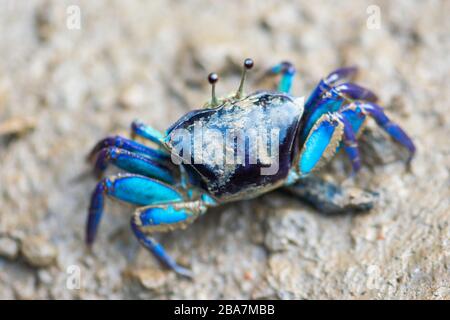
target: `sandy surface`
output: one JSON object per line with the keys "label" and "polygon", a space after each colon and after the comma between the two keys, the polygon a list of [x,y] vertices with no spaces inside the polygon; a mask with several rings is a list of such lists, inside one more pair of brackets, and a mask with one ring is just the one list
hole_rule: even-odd
{"label": "sandy surface", "polygon": [[[287,3],[251,1],[242,4],[232,1],[213,4],[205,1],[2,1],[0,5],[0,298],[56,298],[61,299],[86,298],[404,298],[450,299],[450,205],[449,201],[450,137],[450,38],[449,1],[324,1]],[[290,196],[279,193],[268,194],[257,200],[241,202],[211,211],[186,230],[163,235],[161,239],[176,259],[192,268],[196,275],[193,281],[179,278],[163,268],[137,243],[128,227],[132,208],[118,203],[108,203],[93,255],[88,253],[83,242],[86,208],[95,182],[84,159],[91,146],[99,139],[111,133],[128,134],[129,123],[136,117],[162,130],[189,110],[200,107],[210,97],[205,75],[214,70],[221,76],[217,91],[223,94],[236,90],[240,64],[244,57],[254,57],[256,66],[247,86],[257,87],[254,80],[265,68],[287,58],[297,66],[298,74],[293,93],[306,95],[321,77],[339,66],[354,64],[361,66],[360,83],[375,90],[389,113],[414,139],[418,152],[409,173],[404,167],[404,154],[372,124],[370,133],[362,137],[364,168],[355,180],[348,179],[349,169],[344,157],[336,157],[326,175],[342,184],[365,187],[380,193],[380,202],[368,214],[328,216],[316,212]],[[67,7],[75,2],[81,9],[81,30],[71,30],[66,27]],[[367,28],[367,7],[374,3],[381,9],[380,29]],[[80,290],[70,285],[79,270],[81,278]]]}

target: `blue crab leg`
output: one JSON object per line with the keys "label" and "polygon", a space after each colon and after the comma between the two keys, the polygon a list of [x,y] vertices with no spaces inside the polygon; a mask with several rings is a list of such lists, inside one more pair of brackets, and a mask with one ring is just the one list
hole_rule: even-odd
{"label": "blue crab leg", "polygon": [[164,232],[173,230],[177,228],[185,228],[188,224],[193,222],[198,216],[206,211],[208,205],[214,205],[211,203],[204,202],[201,200],[196,201],[173,203],[159,205],[155,205],[138,208],[131,220],[131,227],[140,243],[157,257],[162,262],[167,266],[179,274],[188,277],[192,277],[191,271],[180,266],[165,252],[164,248],[148,234],[152,232]]}
{"label": "blue crab leg", "polygon": [[159,145],[160,146],[164,146],[164,134],[148,125],[147,125],[140,121],[136,120],[134,122],[133,120],[131,127],[131,131],[132,137],[139,136],[146,139],[151,141]]}
{"label": "blue crab leg", "polygon": [[368,191],[355,188],[343,188],[329,182],[326,182],[314,176],[299,179],[295,184],[283,188],[324,213],[333,214],[350,211],[363,211],[370,210],[374,205],[378,198],[378,194]]}
{"label": "blue crab leg", "polygon": [[329,89],[327,97],[318,99],[315,105],[310,105],[308,110],[304,116],[304,124],[300,136],[302,141],[304,141],[309,133],[312,127],[323,114],[330,112],[336,112],[346,107],[344,104],[349,102],[340,95],[344,94],[351,99],[360,99],[370,101],[378,99],[373,92],[358,85],[350,83],[345,83]]}
{"label": "blue crab leg", "polygon": [[170,160],[170,155],[166,152],[159,150],[154,149],[144,145],[132,140],[119,136],[113,136],[102,139],[98,142],[91,151],[88,156],[88,160],[92,161],[96,156],[99,151],[105,148],[110,147],[115,147],[127,150],[136,153],[143,154],[157,161],[165,161]]}
{"label": "blue crab leg", "polygon": [[352,127],[354,133],[357,134],[361,129],[366,119],[366,115],[362,109],[361,106],[361,102],[356,102],[347,105],[342,108],[339,112],[348,121]]}
{"label": "blue crab leg", "polygon": [[141,231],[139,227],[134,223],[134,219],[132,218],[130,223],[132,228],[133,232],[142,246],[149,250],[154,256],[169,268],[181,275],[192,279],[192,272],[188,269],[179,265],[166,251],[163,246],[152,237],[147,235]]}
{"label": "blue crab leg", "polygon": [[169,202],[178,202],[183,201],[183,197],[181,193],[172,187],[162,182],[144,176],[129,174],[119,175],[103,179],[97,185],[92,195],[86,227],[86,241],[89,246],[94,242],[99,224],[103,213],[105,198],[106,195],[132,204],[141,206]]}
{"label": "blue crab leg", "polygon": [[341,81],[345,79],[349,79],[353,78],[356,74],[358,70],[358,68],[354,66],[349,67],[344,67],[336,70],[330,73],[326,78],[321,80],[317,85],[307,100],[305,104],[305,112],[309,113],[314,106],[322,99],[322,95],[326,92],[331,90],[332,86]]}
{"label": "blue crab leg", "polygon": [[355,133],[351,124],[349,120],[346,119],[344,115],[341,114],[340,118],[343,123],[343,137],[344,149],[351,162],[354,173],[357,173],[361,167],[361,163],[358,146]]}
{"label": "blue crab leg", "polygon": [[337,114],[330,113],[322,115],[320,119],[315,123],[304,143],[301,150],[298,164],[298,168],[300,176],[305,176],[318,167],[319,162],[323,163],[334,155],[341,141],[344,125]]}
{"label": "blue crab leg", "polygon": [[97,159],[95,166],[94,171],[98,177],[101,177],[103,173],[106,169],[109,163],[111,163],[120,168],[130,173],[140,174],[148,177],[152,177],[170,184],[174,183],[174,178],[173,173],[170,168],[163,164],[155,161],[144,155],[131,152],[124,149],[113,147],[107,147],[98,152]]}
{"label": "blue crab leg", "polygon": [[292,63],[284,61],[274,66],[268,70],[267,74],[272,75],[276,75],[281,74],[281,79],[278,85],[278,91],[286,93],[290,93],[291,88],[293,80],[294,77],[296,72],[295,68]]}
{"label": "blue crab leg", "polygon": [[388,118],[384,112],[383,108],[373,103],[361,103],[360,105],[364,111],[374,119],[380,127],[381,127],[395,140],[402,145],[409,151],[410,155],[407,162],[411,161],[415,153],[416,149],[414,144],[408,135],[404,131],[400,126],[393,122]]}

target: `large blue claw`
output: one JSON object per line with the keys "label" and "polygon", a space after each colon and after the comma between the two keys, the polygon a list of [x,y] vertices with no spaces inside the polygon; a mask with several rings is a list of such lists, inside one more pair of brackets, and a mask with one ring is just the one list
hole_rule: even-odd
{"label": "large blue claw", "polygon": [[334,114],[326,114],[320,118],[311,130],[304,144],[300,153],[299,166],[299,171],[302,176],[309,174],[314,168],[316,168],[320,160],[326,161],[335,153],[342,137],[343,125],[342,121]]}

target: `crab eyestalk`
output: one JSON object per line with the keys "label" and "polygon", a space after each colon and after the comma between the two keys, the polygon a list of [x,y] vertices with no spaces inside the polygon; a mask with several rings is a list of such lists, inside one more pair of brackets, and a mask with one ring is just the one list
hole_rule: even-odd
{"label": "crab eyestalk", "polygon": [[217,74],[215,73],[210,73],[208,76],[208,81],[211,85],[212,86],[211,99],[210,105],[213,107],[219,106],[217,105],[219,104],[215,91],[215,85],[218,80],[219,79]]}
{"label": "crab eyestalk", "polygon": [[246,76],[247,70],[251,69],[253,67],[254,63],[252,59],[248,58],[244,60],[244,64],[243,65],[244,67],[242,73],[240,84],[237,92],[236,93],[235,98],[238,99],[242,98],[244,94],[244,84]]}

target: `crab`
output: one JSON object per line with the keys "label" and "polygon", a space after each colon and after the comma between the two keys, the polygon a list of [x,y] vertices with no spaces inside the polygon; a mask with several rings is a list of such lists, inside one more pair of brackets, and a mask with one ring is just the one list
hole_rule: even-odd
{"label": "crab", "polygon": [[[376,104],[377,97],[372,91],[348,81],[356,75],[357,67],[346,67],[335,70],[319,82],[306,101],[290,94],[293,79],[296,72],[292,63],[282,62],[269,69],[266,75],[279,76],[277,91],[260,90],[250,94],[244,94],[244,83],[247,71],[253,67],[253,60],[245,59],[240,84],[236,93],[219,99],[215,93],[215,85],[218,79],[217,74],[212,73],[207,77],[212,87],[212,98],[202,108],[189,112],[178,120],[163,133],[140,121],[134,121],[131,126],[131,140],[121,136],[110,136],[98,142],[87,157],[94,163],[94,172],[101,178],[107,166],[111,164],[127,172],[101,179],[92,193],[86,227],[86,242],[90,247],[94,242],[102,215],[106,196],[138,206],[131,218],[131,229],[141,244],[165,265],[180,275],[192,278],[191,270],[177,263],[151,235],[154,232],[165,232],[186,227],[209,209],[229,202],[254,198],[278,188],[287,190],[324,212],[338,212],[348,210],[369,210],[375,201],[373,193],[355,188],[351,190],[320,180],[312,174],[332,158],[341,148],[346,153],[351,163],[352,170],[355,174],[361,167],[357,138],[368,118],[373,118],[380,127],[397,142],[408,150],[410,162],[415,152],[415,146],[406,133],[395,123],[391,121],[380,106]],[[149,141],[153,146],[136,141],[136,137]]]}

